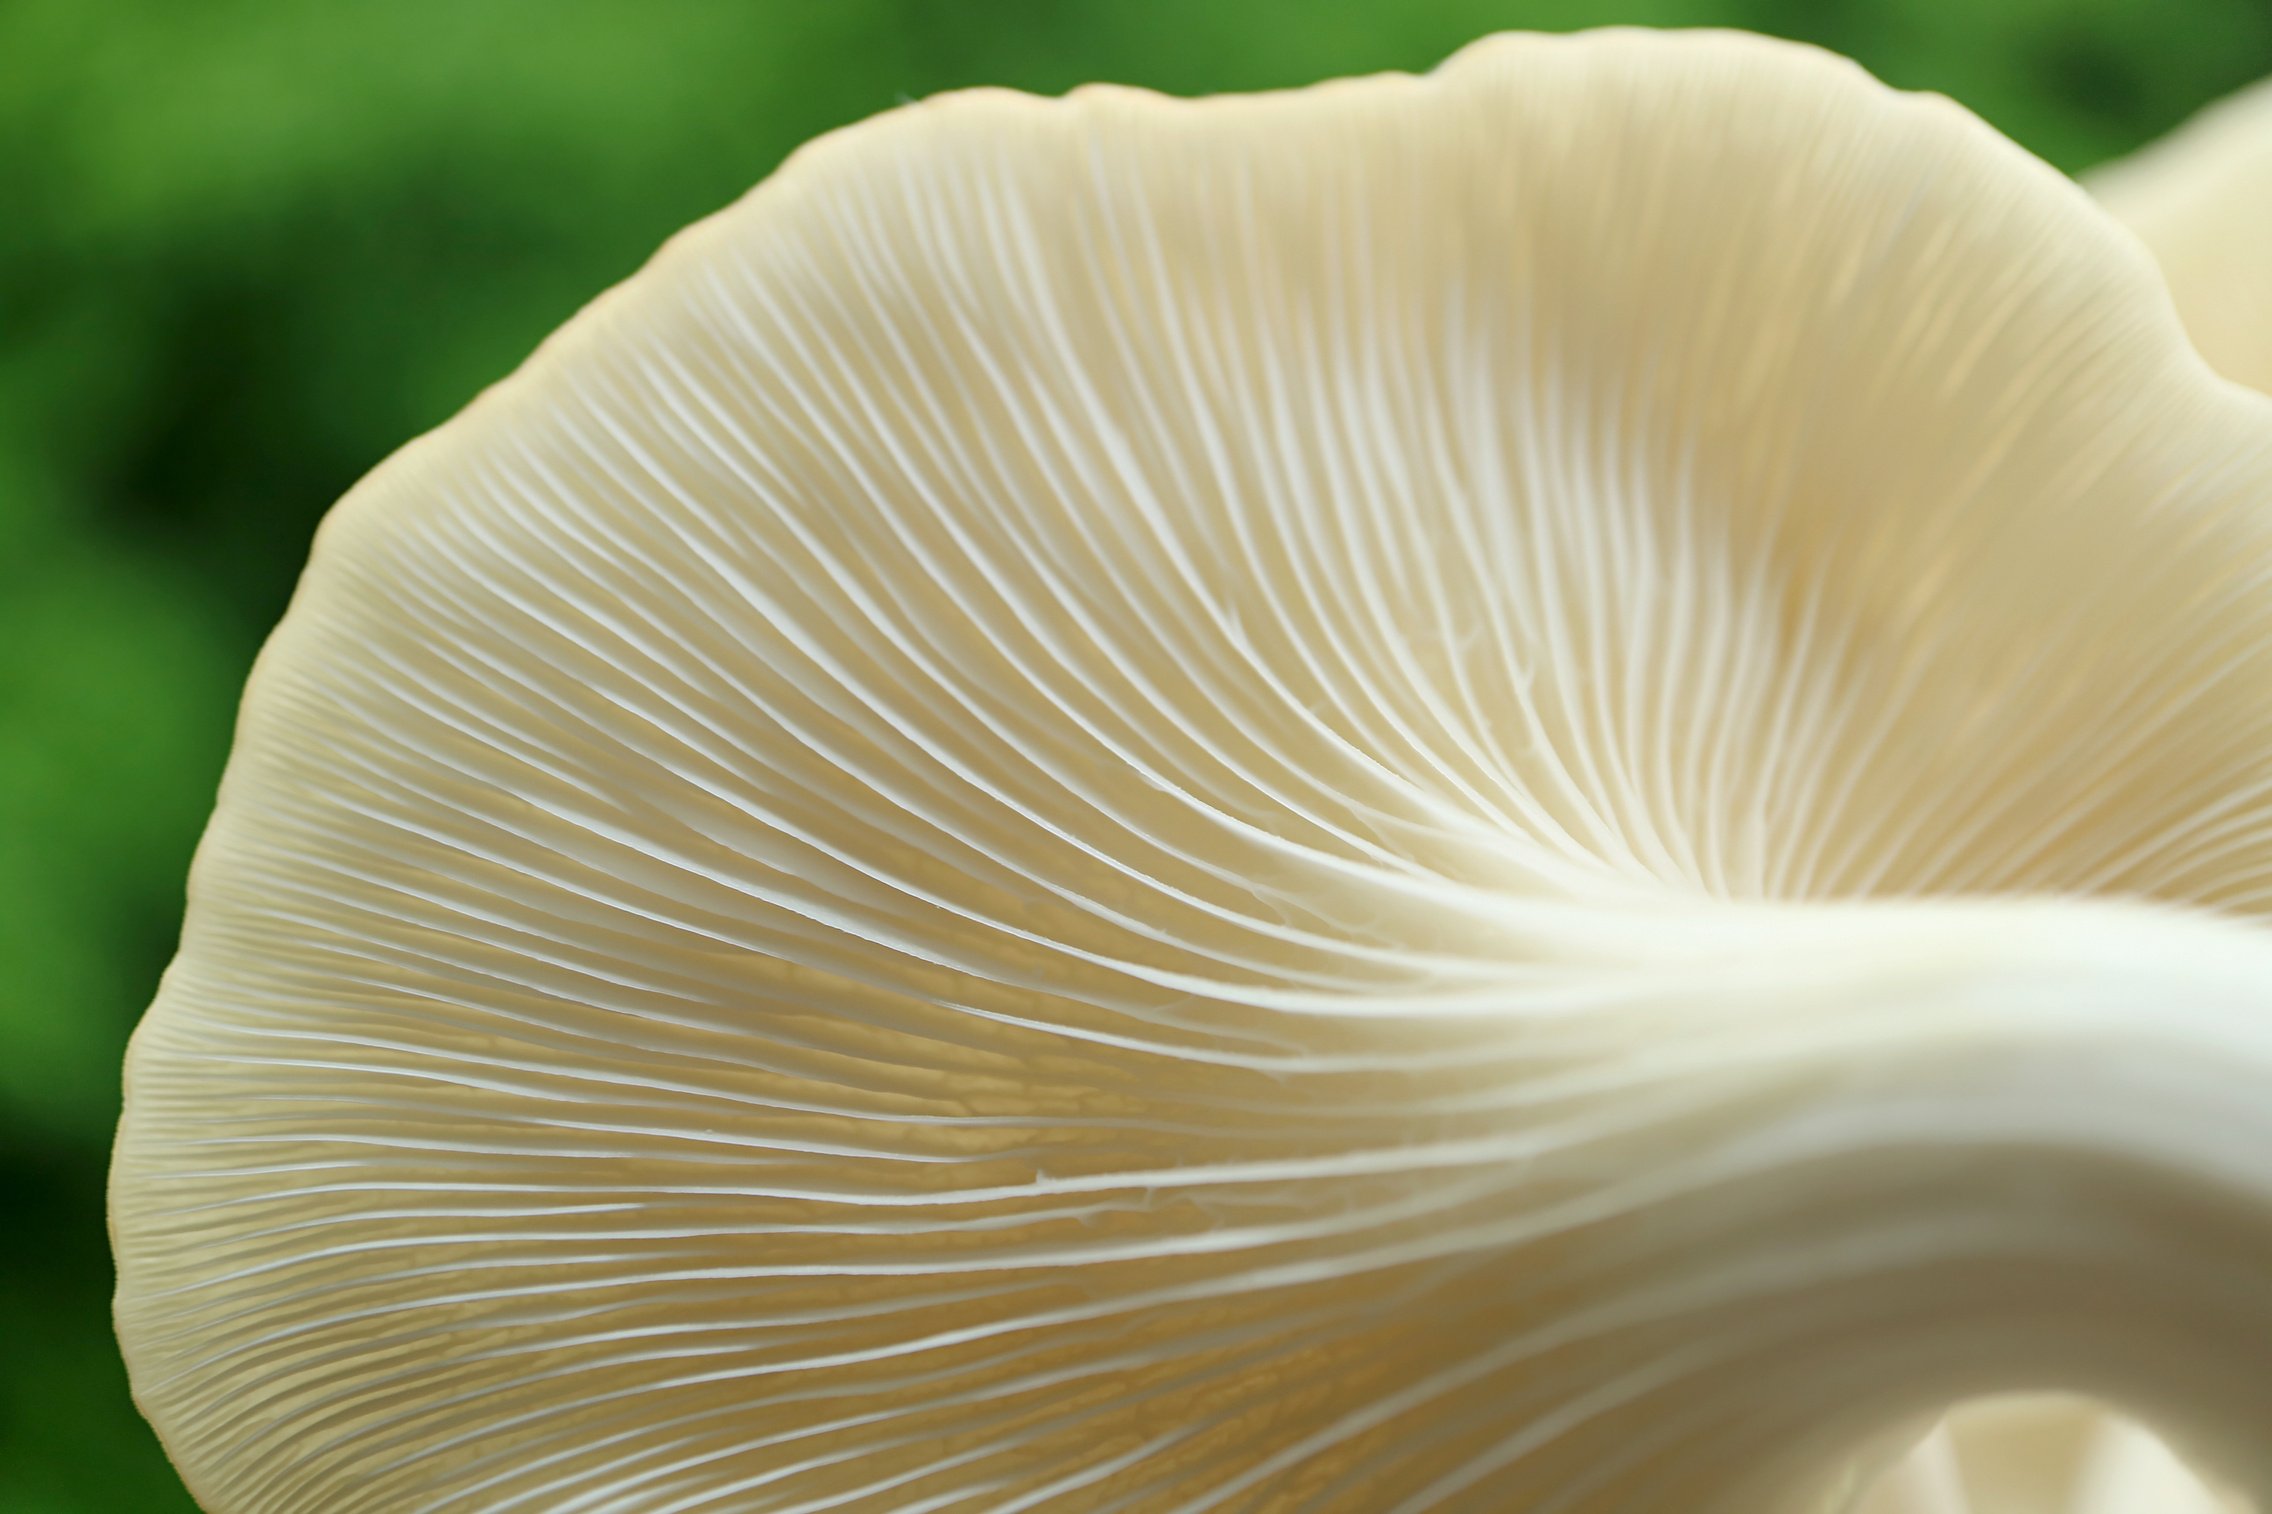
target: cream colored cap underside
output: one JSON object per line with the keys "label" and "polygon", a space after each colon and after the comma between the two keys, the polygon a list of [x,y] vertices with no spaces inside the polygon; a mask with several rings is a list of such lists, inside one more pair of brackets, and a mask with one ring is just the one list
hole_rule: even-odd
{"label": "cream colored cap underside", "polygon": [[[1895,95],[1828,57],[1749,38],[1618,34],[1491,41],[1434,74],[1187,105],[1114,89],[1048,103],[986,92],[918,106],[822,142],[582,315],[507,382],[375,472],[338,510],[252,683],[176,961],[134,1047],[113,1188],[121,1329],[139,1398],[211,1510],[1242,1510],[1758,1514],[1854,1439],[1999,1357],[2057,1341],[2079,1299],[2134,1299],[2137,1330],[2088,1359],[2194,1408],[2158,1342],[2200,1337],[2227,1270],[2165,1300],[2153,1285],[2224,1213],[1965,1155],[1834,1161],[1828,1103],[1859,1086],[1818,1012],[1846,991],[2020,943],[2125,941],[2144,905],[2070,917],[1921,917],[1922,951],[1822,900],[2121,894],[2253,919],[2272,895],[2271,406],[2215,382],[2186,345],[2146,257],[2070,186],[1944,101]],[[2263,981],[2254,925],[2151,916],[2146,959],[2217,963],[2216,1002]]]}

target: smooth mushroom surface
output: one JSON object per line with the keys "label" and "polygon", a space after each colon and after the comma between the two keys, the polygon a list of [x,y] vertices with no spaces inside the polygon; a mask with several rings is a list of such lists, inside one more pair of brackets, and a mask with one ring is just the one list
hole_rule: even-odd
{"label": "smooth mushroom surface", "polygon": [[2189,333],[2211,364],[2232,380],[2272,393],[2272,79],[2209,107],[2164,140],[2087,178],[2106,207],[2148,243],[2162,265]]}
{"label": "smooth mushroom surface", "polygon": [[2272,405],[2203,365],[2146,253],[2074,185],[1944,99],[1895,93],[1830,55],[1738,35],[1617,32],[1488,40],[1433,72],[1186,103],[1125,89],[951,95],[827,137],[577,317],[510,378],[372,473],[335,511],[250,685],[174,963],[133,1045],[112,1186],[120,1329],[137,1394],[197,1497],[218,1511],[1306,1511],[1310,1514],[1816,1514],[1845,1509],[1957,1400],[2054,1388],[2121,1405],[2217,1477],[2272,1493]]}
{"label": "smooth mushroom surface", "polygon": [[1854,1514],[2251,1514],[2252,1506],[2230,1490],[2208,1484],[2151,1431],[2094,1403],[2049,1394],[1990,1399],[1961,1406],[1943,1419],[1901,1463],[1879,1479]]}

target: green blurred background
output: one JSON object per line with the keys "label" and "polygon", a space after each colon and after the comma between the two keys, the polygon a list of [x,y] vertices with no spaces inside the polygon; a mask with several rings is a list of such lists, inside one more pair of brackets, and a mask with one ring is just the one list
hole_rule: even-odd
{"label": "green blurred background", "polygon": [[735,197],[805,137],[933,91],[984,81],[1051,93],[1096,77],[1190,93],[1293,84],[1341,73],[1426,66],[1485,31],[1623,22],[1732,25],[1812,40],[1857,57],[1891,82],[1950,93],[2063,169],[2081,169],[2165,131],[2203,103],[2272,70],[2272,0],[330,0],[0,0],[0,1514],[161,1513],[190,1507],[131,1404],[109,1331],[102,1188],[122,1044],[173,948],[187,863],[223,763],[239,683],[285,601],[320,512],[395,445],[446,418],[589,297],[630,272],[671,230]]}

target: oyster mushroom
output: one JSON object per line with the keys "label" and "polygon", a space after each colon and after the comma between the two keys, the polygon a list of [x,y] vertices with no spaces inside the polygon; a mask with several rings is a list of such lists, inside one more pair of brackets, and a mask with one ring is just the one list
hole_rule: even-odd
{"label": "oyster mushroom", "polygon": [[2211,106],[2168,137],[2133,156],[2097,171],[2086,181],[2103,203],[2149,245],[2164,269],[2189,332],[2210,363],[2231,380],[2272,392],[2272,79]]}
{"label": "oyster mushroom", "polygon": [[137,1393],[195,1493],[214,1511],[1166,1509],[1771,1514],[1839,1508],[1947,1402],[2000,1388],[2060,1387],[2125,1404],[2223,1476],[2272,1490],[2272,930],[2272,404],[2215,380],[2186,343],[2148,258],[2071,184],[1944,100],[1895,94],[1826,54],[1738,36],[1613,33],[1487,41],[1433,73],[1186,104],[1123,89],[950,96],[825,139],[569,324],[518,373],[364,480],[326,522],[298,597],[254,673],[175,962],[134,1043],[113,1181],[121,1333]]}
{"label": "oyster mushroom", "polygon": [[[2085,185],[2155,251],[2190,335],[2212,364],[2229,378],[2272,391],[2272,169],[2272,80],[2211,107],[2168,139],[2085,178]],[[2208,1490],[2147,1433],[2100,1406],[2071,1400],[2036,1399],[1966,1407],[1933,1431],[1896,1472],[1888,1475],[1860,1514],[1937,1514],[1945,1508],[2001,1514],[2085,1514],[2140,1509],[2169,1514],[2242,1508],[2231,1495]]]}

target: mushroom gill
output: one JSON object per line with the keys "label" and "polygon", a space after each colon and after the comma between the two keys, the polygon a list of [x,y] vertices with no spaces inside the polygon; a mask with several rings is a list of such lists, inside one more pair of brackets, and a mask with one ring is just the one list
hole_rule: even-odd
{"label": "mushroom gill", "polygon": [[2163,268],[2190,335],[2212,366],[2234,381],[2272,393],[2272,79],[2211,106],[2168,137],[2129,158],[2096,171],[2087,181],[2104,205],[2148,244]]}
{"label": "mushroom gill", "polygon": [[1961,1397],[2055,1387],[2125,1405],[2224,1477],[2272,1491],[2272,652],[2272,403],[2211,377],[2144,254],[2076,188],[1944,100],[1895,94],[1828,55],[1736,35],[1616,32],[1489,40],[1435,72],[1188,103],[1120,89],[953,95],[826,138],[577,318],[512,377],[377,470],[338,507],[251,682],[176,959],[135,1041],[112,1184],[121,1332],[139,1399],[213,1511],[1018,1510],[1822,1514]]}

